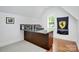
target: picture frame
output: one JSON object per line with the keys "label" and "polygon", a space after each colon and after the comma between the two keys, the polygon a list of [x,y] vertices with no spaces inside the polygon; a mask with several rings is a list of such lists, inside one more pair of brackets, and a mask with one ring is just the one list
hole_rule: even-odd
{"label": "picture frame", "polygon": [[6,17],[6,24],[14,24],[15,20],[15,18],[13,17]]}
{"label": "picture frame", "polygon": [[24,26],[26,26],[24,24],[20,24],[20,30],[24,30]]}

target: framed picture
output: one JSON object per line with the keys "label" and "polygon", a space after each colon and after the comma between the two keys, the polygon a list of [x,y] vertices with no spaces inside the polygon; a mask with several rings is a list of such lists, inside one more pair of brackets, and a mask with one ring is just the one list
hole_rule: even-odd
{"label": "framed picture", "polygon": [[57,33],[60,34],[65,35],[69,35],[69,27],[68,29],[69,23],[69,17],[68,16],[66,17],[58,17],[57,20]]}
{"label": "framed picture", "polygon": [[14,24],[15,20],[15,18],[13,17],[6,17],[6,24]]}
{"label": "framed picture", "polygon": [[20,30],[24,30],[24,24],[20,24]]}

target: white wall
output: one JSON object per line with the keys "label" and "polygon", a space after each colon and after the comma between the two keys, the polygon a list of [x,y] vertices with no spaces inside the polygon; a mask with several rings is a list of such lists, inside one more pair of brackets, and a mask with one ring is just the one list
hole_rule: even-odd
{"label": "white wall", "polygon": [[63,8],[73,16],[77,19],[79,19],[79,6],[62,6],[62,8]]}
{"label": "white wall", "polygon": [[77,39],[78,49],[79,47],[79,19],[77,22]]}
{"label": "white wall", "polygon": [[79,36],[78,38],[79,34],[79,6],[64,6],[61,8],[63,8],[69,13],[73,16],[74,16],[77,21],[76,25],[77,23],[77,43],[79,48]]}
{"label": "white wall", "polygon": [[[39,23],[40,25],[40,21],[34,18],[25,17],[20,15],[18,15],[7,13],[0,12],[0,47],[13,43],[21,40],[24,40],[24,36],[23,33],[24,35],[23,31],[20,30],[20,24],[32,24]],[[6,24],[6,17],[9,17],[7,16],[14,17],[15,17],[15,23],[13,24]]]}
{"label": "white wall", "polygon": [[47,29],[47,20],[49,16],[53,16],[56,17],[54,18],[61,17],[69,16],[69,35],[63,35],[57,34],[57,20],[55,18],[55,28],[54,33],[53,33],[55,38],[58,38],[68,40],[76,41],[77,43],[77,20],[76,20],[70,15],[61,8],[59,7],[52,7],[47,10],[45,12],[42,17],[42,22],[44,23],[42,23],[44,28]]}

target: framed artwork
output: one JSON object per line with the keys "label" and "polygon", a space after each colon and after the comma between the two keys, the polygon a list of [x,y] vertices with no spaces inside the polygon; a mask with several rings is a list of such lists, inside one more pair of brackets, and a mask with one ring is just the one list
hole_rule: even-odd
{"label": "framed artwork", "polygon": [[20,30],[24,30],[24,24],[20,24]]}
{"label": "framed artwork", "polygon": [[57,32],[58,34],[67,35],[69,34],[68,23],[69,25],[69,17],[58,17],[57,20]]}
{"label": "framed artwork", "polygon": [[13,17],[6,17],[6,24],[14,24],[15,20],[15,18]]}

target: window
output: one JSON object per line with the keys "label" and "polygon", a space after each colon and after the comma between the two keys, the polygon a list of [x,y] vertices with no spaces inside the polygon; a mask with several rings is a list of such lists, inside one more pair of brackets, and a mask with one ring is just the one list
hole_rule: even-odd
{"label": "window", "polygon": [[55,20],[54,16],[50,16],[48,19],[48,28],[53,28],[55,24]]}

